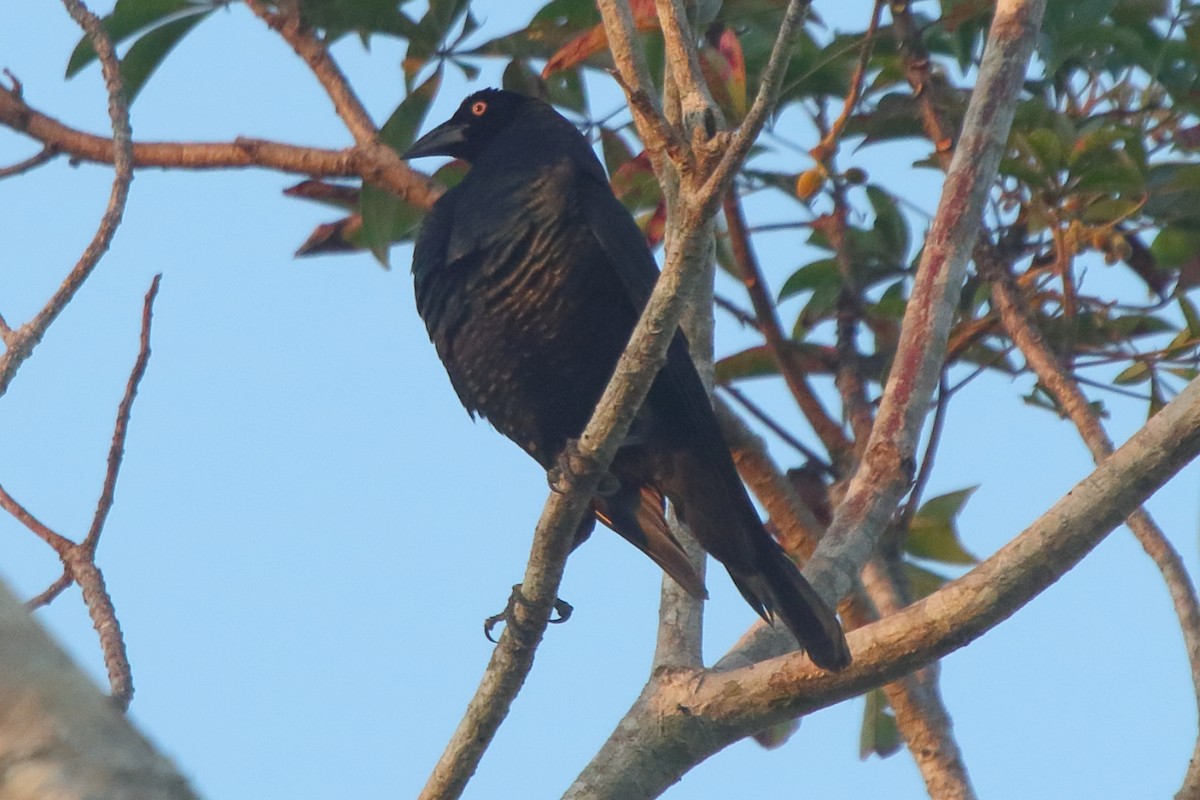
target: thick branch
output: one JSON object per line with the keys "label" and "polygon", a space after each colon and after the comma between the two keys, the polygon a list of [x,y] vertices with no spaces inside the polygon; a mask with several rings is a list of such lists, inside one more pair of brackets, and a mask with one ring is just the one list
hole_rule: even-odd
{"label": "thick branch", "polygon": [[0,585],[0,760],[5,766],[0,778],[0,796],[7,798],[59,798],[69,800],[104,797],[108,800],[194,800],[197,796],[167,758],[155,752],[148,742],[32,619],[6,586]]}
{"label": "thick branch", "polygon": [[821,672],[804,655],[796,653],[730,670],[666,674],[649,684],[612,736],[564,796],[573,800],[623,799],[656,797],[691,767],[733,742],[766,726],[828,706],[906,674],[966,644],[1007,618],[1070,570],[1124,518],[1200,452],[1200,382],[1193,382],[1131,439],[1016,538],[963,577],[900,612],[847,635],[856,659],[849,669],[838,673]]}
{"label": "thick branch", "polygon": [[933,220],[905,314],[898,348],[876,421],[861,464],[837,510],[834,521],[808,567],[816,572],[816,588],[827,598],[841,597],[848,592],[911,480],[915,466],[915,448],[941,367],[969,256],[979,230],[984,201],[993,183],[1044,7],[1043,0],[1010,0],[998,4],[977,82],[966,115],[962,136],[946,179],[938,211]]}

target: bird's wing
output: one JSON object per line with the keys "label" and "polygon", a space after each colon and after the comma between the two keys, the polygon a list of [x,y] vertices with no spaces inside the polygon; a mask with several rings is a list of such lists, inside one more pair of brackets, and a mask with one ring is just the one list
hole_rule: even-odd
{"label": "bird's wing", "polygon": [[[577,184],[582,211],[596,240],[607,255],[612,267],[639,313],[644,309],[659,275],[659,270],[643,234],[628,211],[615,196],[597,163],[594,170],[587,170]],[[707,434],[717,431],[709,399],[690,356],[685,337],[679,332],[670,345],[667,362],[662,371],[664,389],[673,395],[672,400]]]}

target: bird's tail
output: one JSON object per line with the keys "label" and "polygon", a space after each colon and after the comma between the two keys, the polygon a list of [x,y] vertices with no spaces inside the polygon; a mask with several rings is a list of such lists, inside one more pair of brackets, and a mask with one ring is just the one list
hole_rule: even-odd
{"label": "bird's tail", "polygon": [[780,619],[818,666],[828,670],[841,670],[850,664],[851,656],[838,619],[763,526],[730,459],[723,452],[686,450],[678,451],[667,493],[702,547],[726,567],[744,598],[765,620]]}
{"label": "bird's tail", "polygon": [[765,542],[756,561],[757,572],[743,574],[731,568],[730,573],[736,586],[748,602],[765,617],[778,616],[817,666],[832,671],[844,670],[851,662],[851,655],[841,627],[834,613],[824,602],[795,565],[764,531]]}

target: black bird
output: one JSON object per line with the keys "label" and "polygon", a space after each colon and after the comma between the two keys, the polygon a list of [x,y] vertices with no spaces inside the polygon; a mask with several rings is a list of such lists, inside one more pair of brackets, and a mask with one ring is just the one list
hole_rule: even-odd
{"label": "black bird", "polygon": [[[582,434],[657,280],[658,270],[642,232],[611,190],[602,166],[586,140],[567,119],[538,99],[491,88],[469,96],[451,118],[414,143],[403,157],[452,156],[472,164],[465,178],[434,203],[416,242],[413,265],[417,308],[458,395],[472,416],[483,416],[549,471],[568,442]],[[592,500],[594,516],[647,554],[694,597],[706,598],[706,589],[664,520],[664,498],[668,498],[703,548],[725,566],[747,602],[765,619],[779,616],[818,665],[835,671],[852,660],[837,619],[763,527],[737,473],[683,336],[677,333],[630,434],[611,466],[611,488]],[[577,537],[577,544],[589,535],[595,520],[587,519]]]}

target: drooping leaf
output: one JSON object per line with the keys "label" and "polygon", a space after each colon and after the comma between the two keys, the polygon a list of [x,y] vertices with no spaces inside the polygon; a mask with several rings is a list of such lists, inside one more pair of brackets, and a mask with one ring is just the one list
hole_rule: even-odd
{"label": "drooping leaf", "polygon": [[876,688],[864,694],[865,704],[863,720],[860,736],[860,759],[864,760],[874,754],[884,758],[891,756],[900,750],[902,743],[895,717],[891,711],[882,689]]}
{"label": "drooping leaf", "polygon": [[910,589],[915,599],[921,599],[933,593],[949,582],[949,578],[919,565],[906,560],[902,565]]}
{"label": "drooping leaf", "polygon": [[[363,241],[384,267],[388,267],[388,250],[393,242],[410,234],[419,222],[422,212],[384,189],[368,184],[364,184],[360,201],[359,212],[361,216]],[[379,139],[401,153],[412,144],[441,83],[441,70],[439,69],[419,87],[407,95],[380,130]]]}
{"label": "drooping leaf", "polygon": [[754,740],[763,748],[769,750],[777,749],[787,742],[800,728],[800,719],[792,719],[776,724],[753,735]]}
{"label": "drooping leaf", "polygon": [[908,225],[892,195],[876,185],[870,185],[865,188],[875,216],[873,228],[879,240],[896,261],[903,261],[907,256],[910,245],[910,235]]}
{"label": "drooping leaf", "polygon": [[905,551],[914,556],[948,564],[967,565],[978,563],[978,559],[961,544],[956,524],[957,516],[971,495],[979,487],[971,487],[928,499],[913,517],[905,544]]}
{"label": "drooping leaf", "polygon": [[120,62],[123,85],[127,102],[132,103],[150,77],[173,48],[199,23],[209,15],[211,11],[181,17],[157,27],[134,42]]}
{"label": "drooping leaf", "polygon": [[[213,9],[212,3],[197,3],[192,0],[118,0],[114,6],[112,13],[102,18],[102,23],[114,44],[118,44],[145,29],[159,25],[179,14],[192,14],[207,13]],[[68,60],[65,77],[70,78],[97,58],[90,40],[85,34],[77,44]]]}

